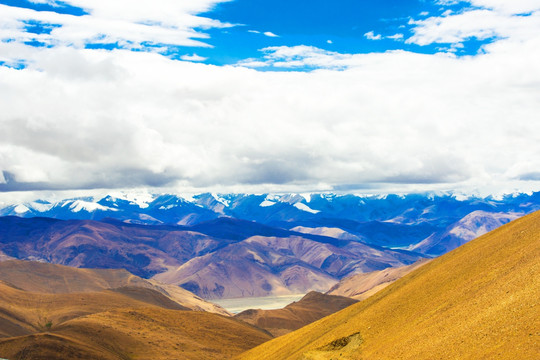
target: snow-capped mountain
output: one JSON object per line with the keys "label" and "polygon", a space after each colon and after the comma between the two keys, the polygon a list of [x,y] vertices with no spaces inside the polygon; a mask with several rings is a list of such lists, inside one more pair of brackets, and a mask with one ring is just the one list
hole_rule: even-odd
{"label": "snow-capped mountain", "polygon": [[[483,198],[474,197],[462,198],[450,195],[430,195],[416,194],[406,195],[364,196],[349,194],[218,194],[206,193],[192,196],[117,193],[108,195],[100,199],[88,198],[68,199],[53,203],[40,200],[27,203],[13,204],[0,209],[0,216],[45,217],[60,219],[90,219],[97,220],[111,218],[131,223],[152,224],[194,225],[222,217],[228,217],[250,221],[285,229],[300,227],[306,231],[324,228],[338,229],[369,244],[391,248],[411,249],[433,255],[437,255],[469,240],[483,232],[483,222],[470,220],[477,214],[482,214],[482,219],[490,218],[489,230],[506,221],[540,209],[540,192],[531,194],[517,194],[496,198],[491,197]],[[436,240],[443,243],[436,247],[425,245]]]}

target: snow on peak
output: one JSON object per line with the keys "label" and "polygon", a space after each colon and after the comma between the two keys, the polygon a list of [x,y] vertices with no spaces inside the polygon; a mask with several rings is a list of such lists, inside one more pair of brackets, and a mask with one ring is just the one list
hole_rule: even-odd
{"label": "snow on peak", "polygon": [[261,202],[259,206],[263,207],[267,207],[272,206],[276,204],[276,202],[271,201],[267,200],[263,200],[265,201]]}
{"label": "snow on peak", "polygon": [[226,207],[229,207],[230,203],[230,201],[222,197],[218,194],[214,193],[211,193],[212,197],[218,202],[222,204]]}
{"label": "snow on peak", "polygon": [[310,193],[303,193],[299,195],[302,196],[308,204],[311,200],[312,194]]}
{"label": "snow on peak", "polygon": [[54,204],[44,201],[38,200],[30,203],[28,205],[30,208],[39,212],[45,212],[51,209],[53,205]]}
{"label": "snow on peak", "polygon": [[310,213],[315,214],[320,212],[321,211],[312,209],[306,205],[302,203],[295,203],[293,206],[300,210],[305,211]]}
{"label": "snow on peak", "polygon": [[117,211],[117,209],[112,208],[100,205],[100,204],[92,202],[90,202],[82,200],[74,200],[69,207],[69,209],[73,212],[79,212],[83,210],[89,212],[93,212],[97,210],[106,211]]}
{"label": "snow on peak", "polygon": [[191,203],[195,203],[196,201],[195,194],[181,194],[183,195],[179,195],[178,197],[186,202]]}
{"label": "snow on peak", "polygon": [[138,206],[142,209],[148,208],[150,203],[154,200],[155,196],[147,192],[143,191],[139,191],[135,192],[123,192],[111,193],[107,195],[114,199],[118,199],[128,201],[132,204]]}
{"label": "snow on peak", "polygon": [[14,207],[13,211],[17,214],[22,214],[33,211],[41,212],[45,212],[49,210],[52,206],[50,203],[38,200],[33,202],[23,204],[19,204]]}
{"label": "snow on peak", "polygon": [[169,210],[175,207],[176,207],[178,206],[174,204],[170,204],[168,205],[164,205],[159,207],[159,210]]}
{"label": "snow on peak", "polygon": [[280,196],[279,195],[270,194],[266,195],[266,196],[265,200],[273,202],[276,202],[280,200]]}
{"label": "snow on peak", "polygon": [[23,214],[30,211],[30,209],[26,206],[22,204],[19,204],[14,208],[14,212],[18,214]]}
{"label": "snow on peak", "polygon": [[286,203],[293,205],[294,204],[299,203],[305,200],[306,199],[302,196],[298,194],[294,194],[290,193],[292,194],[286,194],[280,197],[279,198],[279,202]]}

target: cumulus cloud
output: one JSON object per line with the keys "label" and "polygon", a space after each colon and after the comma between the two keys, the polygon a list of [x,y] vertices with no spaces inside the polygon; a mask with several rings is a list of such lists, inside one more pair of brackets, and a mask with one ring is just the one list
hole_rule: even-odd
{"label": "cumulus cloud", "polygon": [[263,59],[257,59],[253,58],[244,60],[238,63],[238,65],[255,68],[262,67],[287,68],[287,69],[302,68],[332,68],[337,69],[347,67],[353,63],[354,55],[350,54],[343,54],[318,48],[313,46],[299,45],[297,46],[279,46],[267,47],[260,50],[263,54]]}
{"label": "cumulus cloud", "polygon": [[511,1],[501,0],[469,0],[468,2],[477,7],[482,7],[502,12],[506,14],[527,14],[536,11],[540,10],[540,3],[536,0],[515,0]]}
{"label": "cumulus cloud", "polygon": [[[59,7],[66,5],[82,9],[86,14],[77,16],[49,11],[41,11],[4,5],[0,5],[3,21],[0,31],[0,39],[20,42],[35,41],[47,46],[67,45],[82,48],[89,44],[96,45],[112,44],[122,48],[160,51],[158,45],[177,46],[210,46],[203,41],[208,38],[207,34],[195,29],[204,29],[233,26],[216,20],[195,15],[208,10],[217,3],[227,0],[184,0],[180,1],[170,0],[160,0],[149,2],[140,2],[134,7],[132,1],[124,0],[111,1],[101,0],[76,0],[52,1],[33,1],[37,3],[45,3]],[[35,33],[27,31],[27,26],[30,22],[48,28],[48,31]]]}
{"label": "cumulus cloud", "polygon": [[182,60],[186,61],[190,61],[199,62],[207,60],[207,58],[205,57],[200,56],[196,54],[193,54],[189,55],[184,55],[180,57]]}
{"label": "cumulus cloud", "polygon": [[[259,71],[242,66],[216,66],[193,62],[172,60],[157,53],[117,49],[109,51],[67,46],[34,48],[19,42],[0,42],[0,53],[6,61],[24,61],[25,68],[0,67],[0,191],[59,189],[158,187],[244,191],[319,190],[368,188],[377,190],[474,189],[524,189],[538,184],[537,170],[540,166],[540,104],[540,32],[533,13],[512,24],[490,20],[489,32],[506,35],[475,56],[457,57],[451,53],[423,54],[400,51],[365,54],[344,54],[308,46],[265,48],[260,59],[250,59],[251,63],[287,70],[310,68],[311,72],[283,71]],[[414,33],[417,39],[444,39],[435,26],[432,33]],[[417,23],[416,29],[429,29],[424,23]],[[493,11],[488,9],[473,9],[469,11]]]}
{"label": "cumulus cloud", "polygon": [[520,40],[525,40],[536,37],[532,34],[540,29],[540,5],[538,1],[530,1],[526,0],[513,2],[494,0],[470,0],[470,4],[475,6],[459,12],[446,12],[441,16],[435,16],[420,20],[411,19],[409,23],[413,26],[413,35],[405,42],[421,45],[427,45],[435,43],[462,43],[467,40],[472,39],[483,40],[491,38],[495,39],[510,38],[515,41]]}
{"label": "cumulus cloud", "polygon": [[382,35],[380,34],[375,34],[374,31],[370,31],[366,33],[365,32],[364,37],[365,37],[370,40],[380,40],[382,39]]}

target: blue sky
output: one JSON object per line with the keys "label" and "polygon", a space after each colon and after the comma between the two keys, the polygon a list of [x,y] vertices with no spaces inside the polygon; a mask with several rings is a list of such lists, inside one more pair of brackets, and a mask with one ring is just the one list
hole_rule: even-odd
{"label": "blue sky", "polygon": [[164,0],[144,1],[122,0],[0,0],[0,198],[43,191],[92,191],[98,189],[149,189],[178,192],[297,192],[340,191],[382,193],[395,192],[448,191],[485,194],[540,190],[540,0],[282,1]]}
{"label": "blue sky", "polygon": [[[464,6],[442,7],[434,2],[415,0],[403,0],[359,1],[350,0],[328,1],[280,1],[240,0],[220,4],[212,11],[203,15],[219,19],[224,22],[242,25],[229,29],[215,30],[211,32],[211,44],[216,47],[212,49],[199,50],[200,54],[209,58],[209,62],[217,64],[233,63],[246,58],[255,58],[260,56],[259,49],[271,46],[285,46],[308,45],[331,51],[343,53],[359,53],[382,52],[389,50],[404,49],[412,51],[432,53],[437,52],[440,45],[419,46],[414,44],[407,44],[401,39],[394,40],[386,37],[400,34],[409,38],[411,26],[408,19],[422,19],[452,9],[458,10]],[[370,39],[365,35],[372,32],[374,37],[381,35],[381,39],[377,40]],[[477,44],[475,48],[467,48],[462,54],[470,53],[477,50]],[[264,36],[265,31],[279,36],[277,37]]]}
{"label": "blue sky", "polygon": [[[415,25],[413,21],[460,12],[473,7],[470,3],[447,1],[443,4],[439,1],[427,0],[390,0],[368,1],[341,0],[335,1],[235,0],[212,4],[208,10],[197,14],[229,25],[222,27],[194,27],[202,34],[204,46],[183,46],[179,44],[155,43],[151,40],[143,43],[146,50],[167,47],[161,53],[174,59],[196,54],[193,59],[216,65],[233,65],[246,59],[257,59],[263,57],[262,49],[278,46],[311,46],[327,51],[350,54],[381,52],[392,50],[403,50],[431,54],[450,50],[459,56],[476,54],[481,46],[494,40],[491,36],[481,40],[473,36],[463,41],[460,47],[452,48],[450,43],[440,42],[420,45],[406,40],[412,36]],[[0,4],[75,16],[91,15],[91,10],[77,6],[77,2],[72,3],[60,1],[0,0]],[[85,43],[88,48],[108,50],[127,47],[121,42],[95,38]],[[28,20],[27,33],[48,33],[59,24]],[[29,40],[27,44],[37,46],[52,46],[37,40]]]}

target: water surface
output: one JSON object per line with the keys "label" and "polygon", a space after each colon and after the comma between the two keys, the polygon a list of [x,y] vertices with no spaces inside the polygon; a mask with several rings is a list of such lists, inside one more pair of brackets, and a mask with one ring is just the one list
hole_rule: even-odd
{"label": "water surface", "polygon": [[250,297],[242,298],[220,299],[212,300],[210,301],[221,306],[231,313],[235,314],[248,309],[264,309],[262,310],[280,309],[293,302],[300,300],[305,294],[296,294],[292,295],[271,296],[265,297]]}

